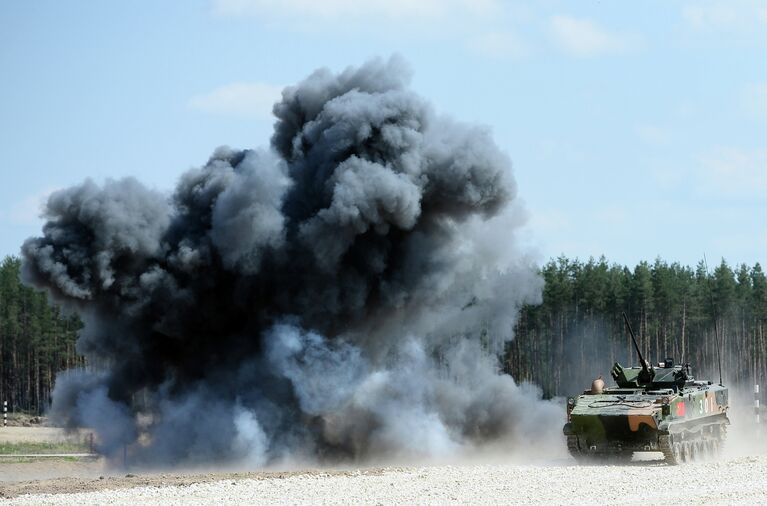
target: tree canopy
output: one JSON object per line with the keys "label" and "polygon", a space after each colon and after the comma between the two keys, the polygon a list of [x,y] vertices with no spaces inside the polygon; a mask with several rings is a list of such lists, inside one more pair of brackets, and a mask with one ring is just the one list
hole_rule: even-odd
{"label": "tree canopy", "polygon": [[[765,323],[767,319],[767,278],[760,264],[731,266],[723,260],[709,272],[702,261],[693,268],[657,259],[653,262],[641,262],[632,268],[608,262],[604,257],[585,261],[562,257],[551,260],[540,268],[540,274],[545,281],[542,304],[523,307],[514,331],[514,339],[508,341],[501,359],[504,370],[518,381],[528,381],[539,385],[547,397],[577,393],[585,389],[599,373],[606,377],[615,360],[627,365],[637,363],[633,346],[622,319],[622,312],[627,313],[645,357],[654,362],[673,357],[677,363],[690,363],[697,377],[718,381],[716,336],[721,342],[722,373],[725,384],[761,382],[765,372]],[[65,315],[59,307],[49,303],[46,294],[23,285],[19,279],[21,264],[18,258],[7,256],[0,265],[0,401],[7,400],[11,409],[40,413],[46,409],[57,373],[65,369],[91,367],[76,351],[76,337],[82,325],[76,315]]]}
{"label": "tree canopy", "polygon": [[672,357],[678,363],[690,363],[697,378],[718,381],[717,334],[721,345],[722,376],[725,384],[760,382],[765,373],[765,321],[767,317],[767,280],[760,264],[732,266],[723,260],[708,273],[703,260],[694,268],[657,259],[653,263],[641,262],[633,268],[610,263],[604,258],[582,261],[561,257],[550,261],[540,269],[546,284],[542,304],[523,308],[513,340],[508,343],[504,357],[504,369],[519,381],[530,381],[541,386],[546,396],[578,393],[588,387],[592,379],[601,374],[606,377],[614,361],[634,365],[639,363],[621,315],[625,311],[638,338],[643,355],[653,362]]}

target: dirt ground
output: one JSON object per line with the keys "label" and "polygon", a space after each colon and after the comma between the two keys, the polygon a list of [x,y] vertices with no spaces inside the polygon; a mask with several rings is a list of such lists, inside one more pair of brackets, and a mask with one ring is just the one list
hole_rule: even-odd
{"label": "dirt ground", "polygon": [[[268,472],[194,473],[189,474],[179,473],[151,473],[133,474],[97,473],[98,465],[79,467],[73,466],[69,467],[70,476],[50,479],[36,479],[32,481],[21,481],[0,483],[0,498],[11,498],[31,494],[54,494],[116,490],[139,487],[186,486],[196,484],[232,480],[277,480],[300,476],[376,476],[388,471],[382,468],[359,470],[312,470]],[[36,470],[38,474],[51,463],[44,463]],[[65,472],[68,468],[64,466],[60,471]],[[91,474],[89,478],[81,473]]]}
{"label": "dirt ground", "polygon": [[[60,458],[42,457],[34,459],[4,459],[0,456],[0,498],[10,498],[28,494],[51,494],[84,492],[150,486],[179,486],[223,480],[238,479],[277,479],[297,475],[310,475],[314,473],[343,475],[352,471],[318,471],[309,470],[286,472],[225,472],[207,473],[197,472],[160,473],[127,471],[107,464],[103,458]],[[87,442],[89,430],[67,433],[60,428],[37,426],[0,427],[0,443],[44,443]],[[356,473],[376,474],[382,471],[373,469]]]}
{"label": "dirt ground", "polygon": [[[767,472],[767,455],[762,447],[766,439],[751,436],[747,438],[732,437],[731,450],[714,462],[671,466],[661,462],[649,463],[635,462],[629,465],[578,466],[568,457],[553,457],[534,462],[520,462],[505,458],[491,465],[486,459],[454,465],[443,464],[423,467],[386,467],[351,469],[306,469],[286,471],[228,471],[180,470],[172,472],[151,472],[116,468],[99,459],[70,459],[42,458],[19,462],[0,461],[0,502],[22,506],[30,504],[164,504],[239,504],[248,503],[271,504],[400,504],[404,503],[571,504],[579,503],[647,504],[647,494],[662,502],[694,498],[698,504],[728,504],[760,502],[767,494],[767,483],[762,478]],[[81,438],[84,434],[68,435],[58,430],[42,427],[20,427],[0,433],[0,441],[55,442],[74,437]]]}
{"label": "dirt ground", "polygon": [[546,465],[444,465],[421,467],[396,467],[340,471],[312,470],[288,472],[216,473],[189,475],[166,474],[113,476],[93,479],[75,478],[3,484],[0,502],[15,506],[65,505],[80,506],[104,504],[132,506],[136,504],[234,505],[239,504],[382,504],[471,504],[536,505],[605,504],[640,505],[663,503],[728,504],[761,504],[767,495],[767,483],[763,478],[767,465],[764,456],[676,466],[657,464],[646,466],[632,465],[581,466],[563,462]]}
{"label": "dirt ground", "polygon": [[84,479],[96,479],[100,476],[110,474],[101,459],[66,459],[45,457],[37,459],[20,459],[11,461],[11,459],[0,459],[0,497],[6,497],[5,491],[14,483],[21,482],[33,483],[37,480],[66,479],[77,477]]}
{"label": "dirt ground", "polygon": [[[7,487],[9,482],[13,482],[70,477],[96,478],[105,473],[106,468],[102,459],[86,458],[57,458],[53,457],[23,458],[0,456],[0,498]],[[79,445],[87,450],[90,431],[80,431],[68,433],[59,428],[31,425],[33,426],[18,426],[0,427],[0,445],[23,445],[27,443],[42,443]],[[52,450],[47,453],[56,453],[54,445]]]}
{"label": "dirt ground", "polygon": [[81,440],[90,433],[87,431],[81,431],[70,433],[69,434],[59,428],[42,426],[10,426],[6,427],[0,427],[0,443],[45,442],[55,443],[68,441]]}

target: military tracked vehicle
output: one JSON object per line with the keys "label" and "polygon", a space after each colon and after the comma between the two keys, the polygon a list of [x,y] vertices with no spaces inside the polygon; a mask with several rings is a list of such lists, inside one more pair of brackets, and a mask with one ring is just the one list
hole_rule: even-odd
{"label": "military tracked vehicle", "polygon": [[624,316],[640,360],[640,367],[624,367],[616,362],[610,373],[617,386],[605,388],[602,379],[595,380],[591,389],[578,396],[567,398],[567,422],[564,427],[569,453],[579,461],[588,461],[603,458],[621,458],[630,459],[634,452],[661,452],[668,463],[679,464],[717,455],[726,436],[728,403],[728,389],[721,384],[693,379],[689,365],[677,365],[670,357],[653,367],[643,359],[627,318]]}

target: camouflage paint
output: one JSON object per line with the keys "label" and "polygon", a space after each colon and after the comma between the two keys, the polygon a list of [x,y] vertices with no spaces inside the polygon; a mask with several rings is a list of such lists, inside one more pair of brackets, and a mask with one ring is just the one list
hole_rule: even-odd
{"label": "camouflage paint", "polygon": [[[637,368],[625,369],[616,363],[613,375],[621,386],[608,388],[601,394],[591,394],[589,390],[579,396],[568,399],[568,422],[564,428],[565,435],[576,438],[568,440],[568,445],[581,452],[612,453],[623,451],[660,450],[662,436],[681,434],[704,427],[716,427],[727,423],[728,391],[726,387],[703,381],[685,381],[681,387],[671,381],[678,381],[680,368],[658,369],[653,384],[641,385],[637,378]],[[674,388],[661,388],[669,385]]]}

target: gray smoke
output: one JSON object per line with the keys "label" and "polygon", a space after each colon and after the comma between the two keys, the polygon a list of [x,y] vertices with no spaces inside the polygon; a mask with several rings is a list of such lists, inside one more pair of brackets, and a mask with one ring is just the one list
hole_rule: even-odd
{"label": "gray smoke", "polygon": [[410,74],[400,59],[375,60],[337,74],[321,68],[296,86],[287,88],[273,112],[277,118],[270,150],[217,149],[205,166],[183,174],[171,198],[147,189],[133,179],[83,184],[51,195],[42,237],[28,239],[23,246],[25,282],[47,289],[54,300],[78,312],[85,323],[77,347],[98,368],[59,375],[53,397],[52,415],[70,426],[89,426],[98,431],[103,453],[114,455],[127,445],[133,460],[168,464],[237,460],[259,466],[282,459],[308,458],[320,460],[445,456],[496,441],[521,441],[539,428],[554,408],[538,400],[536,391],[498,373],[497,355],[510,338],[519,305],[539,300],[541,283],[527,258],[514,246],[514,231],[523,220],[508,159],[496,146],[487,130],[437,116],[428,103],[406,88]]}

